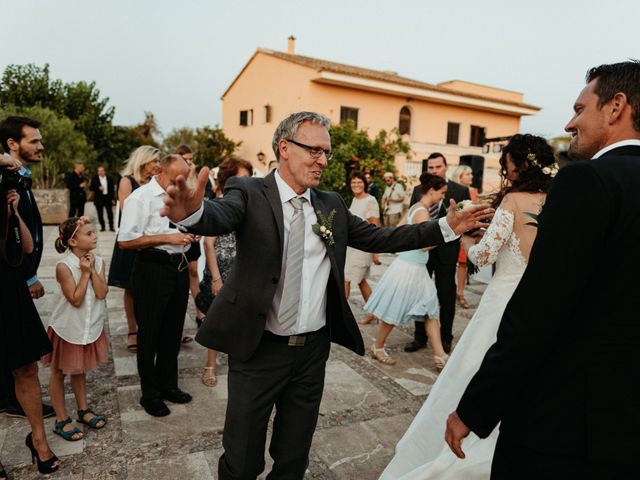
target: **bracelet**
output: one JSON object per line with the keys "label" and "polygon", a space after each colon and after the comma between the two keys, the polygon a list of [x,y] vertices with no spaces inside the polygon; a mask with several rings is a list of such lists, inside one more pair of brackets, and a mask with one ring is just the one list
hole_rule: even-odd
{"label": "bracelet", "polygon": [[213,277],[212,282],[218,282],[216,281],[221,280],[221,277],[216,277],[218,278],[214,278]]}

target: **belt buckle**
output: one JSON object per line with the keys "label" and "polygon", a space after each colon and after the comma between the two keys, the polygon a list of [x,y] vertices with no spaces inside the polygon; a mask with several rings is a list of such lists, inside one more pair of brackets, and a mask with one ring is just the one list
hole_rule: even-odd
{"label": "belt buckle", "polygon": [[304,346],[306,341],[306,337],[301,335],[291,335],[293,336],[289,336],[288,346],[296,346],[294,347],[300,346]]}

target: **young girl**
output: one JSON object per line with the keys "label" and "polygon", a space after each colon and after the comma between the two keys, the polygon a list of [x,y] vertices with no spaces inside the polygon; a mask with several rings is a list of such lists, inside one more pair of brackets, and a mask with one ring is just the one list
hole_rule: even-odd
{"label": "young girl", "polygon": [[51,366],[51,377],[49,385],[49,392],[56,415],[54,432],[70,442],[84,438],[84,433],[74,425],[65,407],[64,388],[65,375],[71,375],[71,383],[78,409],[78,421],[96,429],[104,428],[107,419],[93,412],[87,405],[85,372],[96,369],[97,365],[107,362],[108,346],[104,325],[107,316],[105,298],[108,291],[105,275],[104,260],[90,252],[96,248],[97,240],[96,232],[86,217],[75,217],[67,220],[60,225],[55,247],[59,253],[70,252],[56,263],[56,278],[61,287],[55,298],[48,333],[54,350],[43,358],[43,364]]}
{"label": "young girl", "polygon": [[[384,364],[394,365],[397,361],[388,355],[384,347],[386,339],[396,325],[412,322],[417,317],[424,318],[426,332],[434,353],[434,361],[437,368],[442,369],[448,357],[444,351],[441,343],[439,321],[433,317],[439,310],[436,288],[425,267],[429,257],[428,251],[432,246],[421,249],[402,252],[388,268],[379,281],[363,309],[381,320],[379,330],[371,352],[372,357]],[[407,224],[415,224],[429,220],[429,208],[443,200],[447,187],[446,181],[440,177],[424,173],[420,178],[421,183],[418,187],[423,197],[408,211]]]}

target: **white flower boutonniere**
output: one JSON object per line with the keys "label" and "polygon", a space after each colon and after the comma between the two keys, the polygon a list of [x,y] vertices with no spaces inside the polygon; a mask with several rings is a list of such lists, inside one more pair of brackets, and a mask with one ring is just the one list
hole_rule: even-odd
{"label": "white flower boutonniere", "polygon": [[469,206],[473,205],[473,202],[470,200],[462,200],[464,201],[459,202],[456,207],[456,211],[460,211]]}
{"label": "white flower boutonniere", "polygon": [[335,242],[333,236],[332,227],[333,229],[333,220],[336,213],[334,208],[327,216],[323,215],[320,211],[316,211],[319,223],[312,225],[313,232],[319,236],[325,244],[327,246],[334,246]]}

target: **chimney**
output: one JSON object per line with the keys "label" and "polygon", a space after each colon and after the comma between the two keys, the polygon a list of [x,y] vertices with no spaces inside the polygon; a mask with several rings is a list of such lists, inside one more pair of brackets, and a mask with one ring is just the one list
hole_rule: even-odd
{"label": "chimney", "polygon": [[296,38],[292,35],[289,37],[288,38],[288,54],[295,55],[295,42]]}

